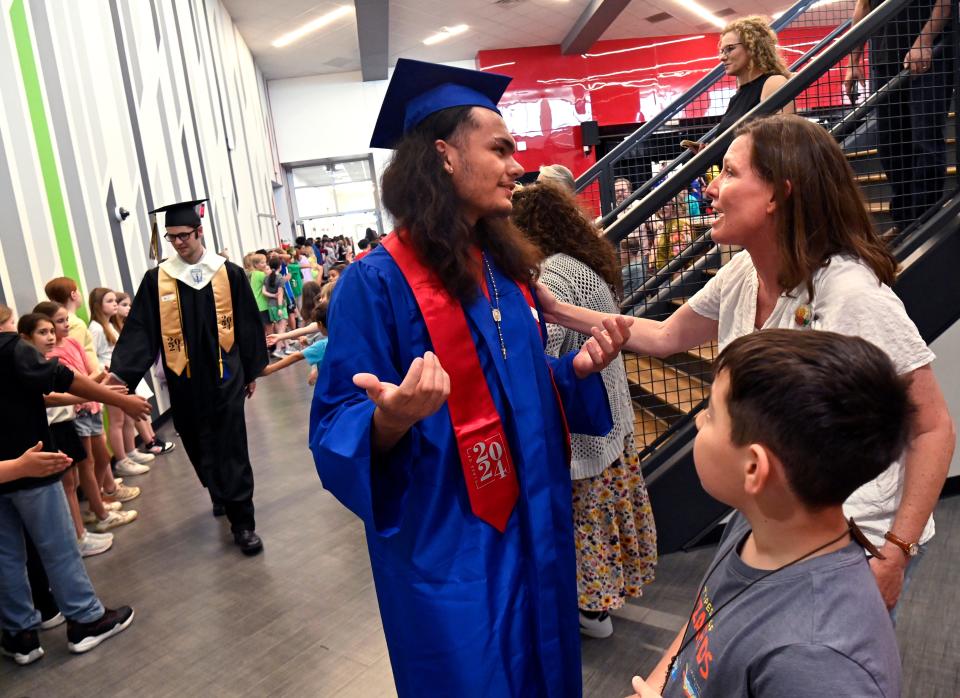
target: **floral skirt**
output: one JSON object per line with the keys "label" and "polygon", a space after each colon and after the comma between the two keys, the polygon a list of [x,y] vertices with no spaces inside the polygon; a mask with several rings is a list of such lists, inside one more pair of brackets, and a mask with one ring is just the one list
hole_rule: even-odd
{"label": "floral skirt", "polygon": [[644,585],[653,581],[657,558],[656,533],[651,506],[641,470],[633,435],[625,437],[624,457],[595,477],[573,481],[573,509],[577,568],[578,608],[587,611],[605,611],[622,607],[627,596],[640,597]]}

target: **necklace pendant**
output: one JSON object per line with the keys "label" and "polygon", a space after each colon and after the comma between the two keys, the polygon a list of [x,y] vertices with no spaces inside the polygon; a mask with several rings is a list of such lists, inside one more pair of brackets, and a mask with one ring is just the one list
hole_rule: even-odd
{"label": "necklace pendant", "polygon": [[502,317],[501,314],[500,309],[496,308],[491,309],[491,310],[494,321],[498,323],[501,322]]}

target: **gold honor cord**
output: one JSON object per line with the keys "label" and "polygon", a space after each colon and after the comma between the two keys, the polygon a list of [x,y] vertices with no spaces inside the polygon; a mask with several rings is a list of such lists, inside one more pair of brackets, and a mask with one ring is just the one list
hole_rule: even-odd
{"label": "gold honor cord", "polygon": [[[187,346],[183,333],[179,293],[177,280],[160,267],[158,279],[158,285],[160,304],[160,320],[163,350],[167,365],[177,375],[181,375],[185,369],[190,378],[190,370]],[[222,350],[218,352],[219,374],[223,378],[223,351],[231,351],[235,341],[233,308],[228,276],[224,265],[214,275],[212,280],[217,320],[218,342]]]}

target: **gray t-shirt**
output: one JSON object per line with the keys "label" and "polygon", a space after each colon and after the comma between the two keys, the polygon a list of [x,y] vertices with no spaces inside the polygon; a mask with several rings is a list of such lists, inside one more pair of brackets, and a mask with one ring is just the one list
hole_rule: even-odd
{"label": "gray t-shirt", "polygon": [[759,581],[718,612],[714,611],[750,583],[768,572],[746,566],[738,552],[751,527],[739,512],[728,523],[715,560],[730,552],[709,575],[692,614],[684,641],[693,634],[699,635],[681,653],[663,693],[664,698],[733,698],[743,696],[790,698],[825,696],[897,698],[900,694],[901,666],[893,627],[861,547],[853,542],[841,550],[798,563]]}

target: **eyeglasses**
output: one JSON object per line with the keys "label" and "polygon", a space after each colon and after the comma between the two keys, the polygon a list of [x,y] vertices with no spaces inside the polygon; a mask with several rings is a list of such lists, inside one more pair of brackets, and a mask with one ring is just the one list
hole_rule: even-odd
{"label": "eyeglasses", "polygon": [[167,233],[163,236],[166,241],[172,244],[176,242],[184,242],[188,241],[190,237],[197,234],[198,228],[194,228],[192,231],[178,234],[173,234]]}
{"label": "eyeglasses", "polygon": [[719,56],[724,58],[729,56],[732,51],[737,47],[744,45],[741,43],[733,43],[719,48]]}

